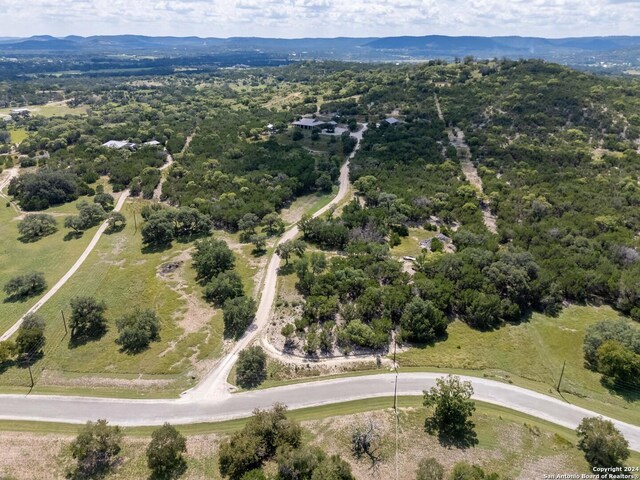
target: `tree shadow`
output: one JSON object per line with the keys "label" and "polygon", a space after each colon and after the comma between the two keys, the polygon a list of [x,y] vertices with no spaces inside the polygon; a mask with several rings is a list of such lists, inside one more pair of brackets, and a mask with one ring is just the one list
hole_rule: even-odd
{"label": "tree shadow", "polygon": [[294,267],[292,263],[290,263],[282,266],[278,268],[277,273],[278,276],[285,276],[293,273],[294,271]]}
{"label": "tree shadow", "polygon": [[474,429],[476,425],[470,421],[465,422],[465,424],[449,431],[440,431],[433,418],[431,417],[425,420],[425,431],[432,435],[436,434],[439,442],[444,448],[451,448],[466,449],[476,446],[478,443],[477,435]]}
{"label": "tree shadow", "polygon": [[181,477],[186,473],[188,467],[186,462],[183,457],[178,460],[175,460],[175,464],[171,468],[164,472],[153,472],[149,475],[148,480],[176,480]]}
{"label": "tree shadow", "polygon": [[252,252],[251,252],[254,257],[260,257],[264,256],[267,252],[267,250],[265,249],[253,249]]}
{"label": "tree shadow", "polygon": [[31,237],[19,236],[18,239],[21,243],[28,244],[34,243],[40,240],[45,237],[41,236]]}
{"label": "tree shadow", "polygon": [[84,232],[80,232],[70,231],[63,237],[63,241],[70,241],[76,239],[82,238]]}
{"label": "tree shadow", "polygon": [[627,402],[632,403],[640,401],[640,391],[638,386],[630,385],[632,384],[624,385],[618,383],[613,379],[602,376],[600,380],[601,385],[608,390],[613,394],[622,398]]}
{"label": "tree shadow", "polygon": [[194,234],[186,235],[179,235],[175,237],[175,241],[178,243],[183,244],[189,243],[196,240],[205,238],[209,238],[210,234],[210,232],[203,232]]}
{"label": "tree shadow", "polygon": [[75,336],[71,336],[69,340],[68,345],[70,349],[74,349],[87,344],[91,342],[99,341],[107,332],[107,327],[95,331],[90,334],[81,335]]}
{"label": "tree shadow", "polygon": [[123,231],[126,225],[119,225],[117,226],[109,227],[106,229],[105,230],[105,234],[110,235]]}
{"label": "tree shadow", "polygon": [[172,246],[171,242],[166,244],[162,244],[158,245],[154,244],[147,245],[142,248],[141,251],[144,254],[161,253],[166,251],[170,249]]}

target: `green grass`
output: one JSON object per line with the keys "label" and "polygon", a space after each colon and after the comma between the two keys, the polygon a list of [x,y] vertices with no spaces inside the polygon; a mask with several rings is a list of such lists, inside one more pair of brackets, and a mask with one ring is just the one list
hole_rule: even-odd
{"label": "green grass", "polygon": [[399,354],[398,360],[402,370],[408,367],[423,368],[454,369],[518,384],[547,393],[552,393],[559,380],[563,364],[566,360],[566,365],[561,390],[564,397],[570,402],[634,424],[640,424],[640,398],[627,398],[613,393],[601,384],[600,375],[585,368],[582,349],[584,336],[587,327],[600,320],[619,318],[618,313],[608,307],[569,306],[556,319],[535,312],[529,320],[517,325],[507,325],[495,331],[479,332],[456,320],[449,326],[447,340],[422,348],[413,348]]}
{"label": "green grass", "polygon": [[391,249],[391,254],[396,257],[411,256],[415,257],[427,251],[420,247],[420,241],[433,237],[435,233],[419,228],[409,228],[409,237],[401,237],[401,244]]}
{"label": "green grass", "polygon": [[[28,108],[33,116],[38,116],[49,117],[71,115],[85,115],[87,112],[88,106],[80,106],[73,108],[67,104],[51,103],[53,104],[35,105],[29,105],[22,108]],[[0,109],[0,115],[8,115],[12,108],[8,108],[6,109]],[[14,144],[18,142],[13,139]]]}
{"label": "green grass", "polygon": [[22,143],[29,135],[26,129],[24,128],[16,128],[12,126],[8,130],[11,136],[11,143],[18,144]]}
{"label": "green grass", "polygon": [[[136,389],[143,395],[165,396],[176,395],[193,383],[185,374],[194,367],[190,359],[195,361],[219,356],[222,351],[222,311],[204,306],[205,311],[196,311],[200,318],[199,325],[190,327],[191,333],[186,333],[180,323],[187,314],[193,318],[192,311],[187,311],[187,301],[172,288],[180,280],[184,292],[200,296],[191,262],[183,253],[193,244],[175,242],[171,248],[161,252],[143,254],[140,233],[134,231],[133,206],[128,202],[123,209],[128,221],[125,229],[121,232],[104,236],[84,264],[59,292],[39,311],[48,320],[46,345],[44,359],[35,364],[40,391],[69,384],[66,393],[85,393],[89,391],[96,395],[110,395],[135,386],[128,386],[125,380],[140,376],[164,381],[169,384]],[[89,295],[106,301],[108,308],[109,331],[100,339],[71,349],[65,336],[60,311],[64,310],[69,315],[69,300],[77,295]],[[114,341],[117,336],[114,320],[137,307],[156,309],[162,321],[161,341],[152,343],[149,349],[137,355],[122,353]],[[182,278],[168,281],[156,275],[158,266],[183,254]],[[0,386],[13,387],[28,384],[28,378],[24,369],[11,368],[0,376]],[[89,381],[82,381],[83,376],[120,378],[123,382],[112,382],[103,389]],[[253,271],[239,261],[238,270],[245,278]],[[78,255],[66,254],[62,258],[75,259]],[[68,381],[73,376],[79,377],[76,381]]]}

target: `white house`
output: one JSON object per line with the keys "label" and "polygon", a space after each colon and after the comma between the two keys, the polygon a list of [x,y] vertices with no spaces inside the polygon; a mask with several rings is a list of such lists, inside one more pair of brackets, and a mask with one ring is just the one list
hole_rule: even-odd
{"label": "white house", "polygon": [[101,145],[104,147],[114,149],[123,149],[121,148],[135,149],[136,145],[135,143],[131,143],[125,140],[120,141],[114,140],[110,140]]}

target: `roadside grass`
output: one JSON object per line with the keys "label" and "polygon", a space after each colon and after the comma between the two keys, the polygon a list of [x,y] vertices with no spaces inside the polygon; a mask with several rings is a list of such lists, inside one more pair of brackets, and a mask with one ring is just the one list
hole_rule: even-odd
{"label": "roadside grass", "polygon": [[[193,383],[191,371],[200,360],[217,358],[222,352],[222,312],[199,302],[195,309],[184,295],[201,296],[201,288],[195,283],[195,274],[186,251],[192,247],[193,242],[182,243],[174,242],[171,248],[161,252],[143,253],[140,232],[135,232],[133,216],[137,201],[125,204],[123,212],[127,218],[127,226],[120,232],[103,236],[94,250],[79,270],[51,300],[39,310],[48,322],[46,334],[48,341],[43,359],[35,364],[33,370],[39,374],[36,383],[39,391],[65,386],[65,393],[84,393],[91,389],[94,395],[106,395],[130,388],[155,396],[175,396]],[[70,299],[79,295],[89,295],[106,301],[109,330],[101,339],[71,348],[65,335],[60,311],[64,309],[68,320]],[[115,343],[117,335],[115,320],[136,307],[155,309],[162,320],[161,341],[152,343],[148,349],[136,355],[123,354]],[[8,387],[29,384],[26,369],[10,368],[0,376],[0,386]],[[160,265],[177,258],[182,262],[179,278],[161,278],[156,271]],[[254,270],[238,255],[238,270],[247,286],[251,285]],[[64,256],[74,260],[79,254]]]}
{"label": "roadside grass", "polygon": [[334,198],[338,191],[338,186],[334,186],[330,193],[314,193],[299,197],[288,207],[281,210],[280,215],[287,227],[291,226],[298,222],[304,214],[311,215],[325,206]]}
{"label": "roadside grass", "polygon": [[[440,446],[436,438],[424,433],[424,421],[430,412],[422,404],[422,397],[399,397],[399,424],[398,459],[401,480],[414,479],[418,459],[434,456],[449,471],[456,462],[463,460],[482,466],[485,470],[499,473],[507,478],[541,478],[543,473],[590,473],[589,468],[582,454],[575,446],[577,440],[574,431],[515,411],[476,401],[476,411],[473,417],[476,429],[478,445],[464,450]],[[393,397],[371,399],[289,411],[288,417],[304,423],[306,440],[332,454],[337,453],[352,465],[356,479],[371,479],[369,462],[357,461],[349,454],[351,433],[354,427],[373,421],[379,427],[383,458],[379,468],[379,478],[394,477],[396,456],[395,441],[395,416],[392,408]],[[71,460],[67,446],[81,426],[53,423],[0,421],[0,443],[12,453],[0,470],[0,474],[20,478],[49,478],[53,473],[63,475]],[[242,428],[246,422],[246,418],[221,422],[178,426],[179,430],[187,437],[187,455],[188,469],[183,479],[203,478],[220,479],[217,456],[219,446],[226,436]],[[149,474],[146,465],[145,448],[155,427],[125,427],[121,456],[122,461],[113,478],[146,478]],[[634,451],[625,465],[633,467],[640,465],[640,454]],[[35,445],[39,455],[30,455]]]}

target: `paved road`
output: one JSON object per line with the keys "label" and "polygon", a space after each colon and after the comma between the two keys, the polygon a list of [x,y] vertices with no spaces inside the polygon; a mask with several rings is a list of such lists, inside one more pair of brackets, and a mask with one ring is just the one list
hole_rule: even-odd
{"label": "paved road", "polygon": [[[40,309],[76,272],[88,257],[109,225],[105,220],[100,226],[89,244],[81,255],[74,264],[56,284],[40,298],[37,303],[32,306],[25,314],[33,313]],[[22,323],[24,316],[18,320],[5,332],[0,337],[0,342],[9,339],[18,329]],[[126,200],[129,194],[128,190],[122,192],[113,211],[120,211]]]}
{"label": "paved road", "polygon": [[[248,416],[256,408],[267,408],[275,402],[283,402],[293,409],[374,397],[393,396],[395,374],[376,375],[320,381],[236,394],[225,393],[205,399],[184,398],[176,400],[136,400],[30,395],[0,395],[0,419],[49,421],[53,422],[82,423],[90,419],[107,418],[110,422],[124,426],[159,425],[166,421],[177,424],[217,421]],[[482,378],[461,377],[473,383],[476,399],[510,408],[570,428],[575,428],[584,417],[597,415],[592,412],[547,396],[508,384]],[[399,374],[398,395],[420,395],[424,389],[429,389],[442,374],[418,372]],[[640,427],[613,420],[628,440],[632,449],[640,451]]]}

